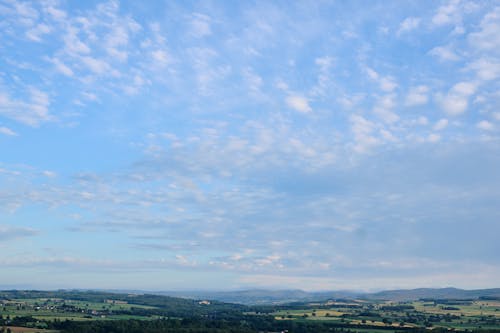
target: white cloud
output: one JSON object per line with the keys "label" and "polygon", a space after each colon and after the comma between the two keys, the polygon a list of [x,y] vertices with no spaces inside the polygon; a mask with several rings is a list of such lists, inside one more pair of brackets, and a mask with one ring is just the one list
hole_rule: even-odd
{"label": "white cloud", "polygon": [[99,99],[97,95],[93,93],[86,91],[81,92],[81,94],[85,100],[94,102],[99,101]]}
{"label": "white cloud", "polygon": [[39,14],[37,10],[33,8],[31,4],[27,2],[14,2],[13,5],[14,12],[17,16],[16,18],[18,23],[22,25],[29,26],[33,26],[38,18],[39,18]]}
{"label": "white cloud", "polygon": [[380,117],[385,123],[392,124],[398,121],[400,118],[397,114],[387,109],[376,107],[374,110],[378,117]]}
{"label": "white cloud", "polygon": [[385,91],[386,92],[391,92],[395,89],[397,88],[397,84],[394,79],[395,78],[389,77],[382,77],[379,82],[381,90]]}
{"label": "white cloud", "polygon": [[65,20],[67,16],[66,12],[60,9],[53,6],[53,2],[51,5],[46,5],[48,6],[44,7],[44,11],[48,13],[50,15],[57,21],[61,21]]}
{"label": "white cloud", "polygon": [[17,136],[18,134],[9,128],[5,127],[1,126],[3,127],[0,127],[0,134],[11,136]]}
{"label": "white cloud", "polygon": [[493,51],[499,53],[500,51],[500,7],[497,7],[489,13],[485,15],[480,25],[481,29],[480,31],[469,34],[468,39],[474,48],[479,50],[486,51]]}
{"label": "white cloud", "polygon": [[31,29],[26,32],[26,36],[31,40],[38,42],[42,42],[42,36],[51,32],[53,30],[47,25],[42,23],[40,24],[39,24],[35,27]]}
{"label": "white cloud", "polygon": [[45,177],[50,178],[54,178],[58,175],[56,173],[52,171],[44,170],[42,173]]}
{"label": "white cloud", "polygon": [[111,32],[107,35],[106,40],[109,46],[115,47],[128,45],[129,39],[129,38],[127,30],[125,26],[121,25],[116,25]]}
{"label": "white cloud", "polygon": [[371,148],[380,144],[380,140],[374,135],[374,131],[376,127],[374,123],[370,121],[359,115],[352,115],[349,119],[351,123],[351,131],[353,132],[355,141],[354,150],[360,153],[367,152]]}
{"label": "white cloud", "polygon": [[6,92],[0,92],[0,114],[6,117],[31,126],[37,126],[43,122],[51,119],[48,108],[51,103],[47,94],[35,88],[30,88],[29,93],[30,98],[28,102],[19,100],[12,99]]}
{"label": "white cloud", "polygon": [[455,61],[460,60],[460,57],[453,51],[452,51],[450,46],[439,46],[434,48],[428,53],[431,55],[438,57],[440,61]]}
{"label": "white cloud", "polygon": [[193,267],[197,266],[197,262],[194,260],[190,259],[184,255],[179,254],[175,255],[175,262],[181,266],[189,267]]}
{"label": "white cloud", "polygon": [[417,119],[416,119],[415,123],[417,123],[419,125],[427,125],[429,121],[428,120],[425,116],[421,116]]}
{"label": "white cloud", "polygon": [[360,103],[365,97],[363,94],[348,95],[346,94],[338,97],[337,100],[343,107],[347,108],[351,108]]}
{"label": "white cloud", "polygon": [[304,113],[308,113],[312,111],[312,109],[309,104],[308,99],[302,96],[294,95],[286,97],[286,101],[287,105],[291,108],[299,112]]}
{"label": "white cloud", "polygon": [[381,129],[380,132],[381,135],[384,140],[387,141],[394,142],[398,141],[397,137],[392,133],[389,131],[385,129]]}
{"label": "white cloud", "polygon": [[399,120],[399,116],[392,111],[395,106],[394,95],[384,95],[386,96],[379,97],[373,110],[375,114],[381,118],[385,122],[391,124]]}
{"label": "white cloud", "polygon": [[69,27],[66,34],[63,38],[65,45],[66,52],[70,54],[70,55],[87,54],[91,52],[90,48],[86,43],[82,42],[78,36],[78,32],[77,28]]}
{"label": "white cloud", "polygon": [[427,141],[433,143],[439,142],[441,140],[441,136],[438,134],[432,133],[427,137]]}
{"label": "white cloud", "polygon": [[379,78],[379,74],[375,71],[372,69],[367,67],[366,70],[367,73],[369,78],[373,80],[378,80]]}
{"label": "white cloud", "polygon": [[468,99],[462,96],[446,96],[444,97],[439,98],[440,102],[441,105],[445,112],[449,114],[450,115],[459,115],[465,112],[468,106]]}
{"label": "white cloud", "polygon": [[142,27],[134,20],[130,18],[118,18],[114,13],[114,22],[110,24],[109,28],[110,32],[104,37],[104,47],[106,52],[113,58],[122,62],[125,62],[128,58],[129,54],[127,50],[127,47],[129,44],[130,35],[129,34],[138,32]]}
{"label": "white cloud", "polygon": [[428,93],[429,89],[426,85],[422,85],[415,87],[411,88],[406,98],[405,104],[408,106],[412,106],[423,105],[427,103],[428,101]]}
{"label": "white cloud", "polygon": [[409,17],[407,18],[401,22],[399,29],[397,33],[399,35],[405,32],[408,32],[415,29],[419,27],[420,23],[420,18],[413,17]]}
{"label": "white cloud", "polygon": [[137,74],[138,75],[135,75],[131,84],[124,87],[124,91],[129,95],[136,95],[140,90],[143,86],[152,84],[150,83],[152,82],[148,79],[143,78],[141,75]]}
{"label": "white cloud", "polygon": [[151,55],[154,61],[155,61],[160,65],[166,65],[170,62],[170,58],[167,52],[168,51],[162,50],[154,50],[156,51],[152,51]]}
{"label": "white cloud", "polygon": [[331,67],[333,63],[333,58],[329,56],[325,56],[323,57],[319,57],[315,59],[315,64],[319,66],[320,67],[322,71],[328,71]]}
{"label": "white cloud", "polygon": [[105,73],[110,71],[111,70],[111,66],[105,61],[101,59],[94,58],[89,56],[86,56],[81,58],[82,62],[88,67],[88,69],[94,73],[99,74],[105,74]]}
{"label": "white cloud", "polygon": [[374,70],[366,66],[365,70],[368,76],[371,80],[376,81],[379,85],[380,89],[385,92],[391,92],[398,87],[398,85],[395,80],[392,76],[382,76]]}
{"label": "white cloud", "polygon": [[195,37],[200,38],[211,35],[212,33],[210,24],[211,20],[209,16],[203,14],[195,13],[194,13],[190,21],[190,25],[191,29],[190,31],[191,35]]}
{"label": "white cloud", "polygon": [[475,83],[469,82],[461,82],[459,83],[454,85],[451,91],[452,93],[461,95],[465,96],[469,96],[475,93],[477,86]]}
{"label": "white cloud", "polygon": [[188,50],[188,55],[189,53],[191,63],[190,65],[194,70],[194,76],[196,84],[197,84],[199,93],[205,96],[209,96],[213,94],[217,87],[217,83],[219,83],[232,72],[232,66],[220,62],[219,54],[215,49],[207,47],[195,47]]}
{"label": "white cloud", "polygon": [[330,71],[333,64],[334,59],[329,56],[320,57],[315,59],[315,63],[319,68],[319,72],[316,79],[317,83],[311,89],[310,94],[313,96],[326,96],[331,80],[330,81],[331,75]]}
{"label": "white cloud", "polygon": [[66,76],[71,77],[75,74],[74,73],[72,69],[57,58],[53,58],[48,60],[53,63],[56,69],[61,73]]}
{"label": "white cloud", "polygon": [[280,90],[283,91],[287,92],[289,89],[288,85],[281,79],[277,79],[275,83],[275,87]]}
{"label": "white cloud", "polygon": [[491,131],[495,129],[495,126],[491,122],[484,120],[482,121],[481,121],[476,124],[477,128],[478,128],[485,131]]}
{"label": "white cloud", "polygon": [[248,87],[253,94],[261,94],[261,87],[263,83],[263,81],[262,77],[255,73],[252,68],[249,67],[244,69],[242,74],[246,82]]}
{"label": "white cloud", "polygon": [[483,81],[489,81],[494,80],[500,77],[500,63],[497,59],[485,58],[480,58],[468,65],[468,69],[470,69],[476,72],[477,78]]}
{"label": "white cloud", "polygon": [[447,24],[456,23],[460,18],[460,0],[451,0],[445,5],[439,7],[436,13],[432,19],[432,23],[437,26],[445,25]]}
{"label": "white cloud", "polygon": [[447,119],[443,118],[436,122],[434,126],[433,127],[434,130],[438,131],[443,129],[447,127],[449,122]]}
{"label": "white cloud", "polygon": [[474,94],[477,88],[477,84],[470,82],[461,82],[454,85],[446,95],[437,95],[437,99],[444,111],[450,115],[454,115],[454,116],[462,114],[467,110],[469,97]]}

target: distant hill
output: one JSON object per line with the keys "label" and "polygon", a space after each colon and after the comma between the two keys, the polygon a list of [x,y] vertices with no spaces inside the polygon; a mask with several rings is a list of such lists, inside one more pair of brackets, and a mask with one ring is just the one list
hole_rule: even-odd
{"label": "distant hill", "polygon": [[417,288],[419,289],[401,290],[390,290],[373,293],[369,293],[345,291],[308,292],[301,290],[265,290],[259,289],[235,291],[185,291],[181,292],[177,291],[154,292],[156,294],[193,299],[202,299],[215,300],[230,303],[236,303],[248,305],[269,304],[281,304],[297,302],[309,302],[324,301],[334,299],[358,299],[377,300],[400,301],[407,301],[423,299],[465,299],[496,298],[500,299],[500,288],[492,289],[468,290],[453,288]]}
{"label": "distant hill", "polygon": [[[467,290],[454,288],[419,288],[406,290],[390,290],[371,293],[348,291],[307,292],[302,290],[271,290],[257,289],[234,291],[164,291],[158,292],[134,290],[109,290],[93,291],[75,290],[41,291],[18,290],[0,291],[0,299],[5,298],[40,297],[53,298],[58,297],[70,299],[96,301],[102,302],[106,299],[113,299],[126,301],[130,303],[155,306],[167,309],[173,313],[181,309],[185,311],[202,312],[206,308],[197,301],[204,300],[215,301],[210,308],[227,308],[243,310],[245,305],[275,305],[300,302],[319,302],[344,299],[351,300],[356,299],[398,301],[409,301],[423,299],[447,300],[480,299],[500,299],[500,288],[490,289]],[[243,304],[239,307],[233,304]],[[232,303],[233,305],[225,304],[223,303]]]}
{"label": "distant hill", "polygon": [[374,299],[397,301],[406,301],[422,299],[467,299],[490,298],[500,298],[500,288],[490,289],[468,290],[453,288],[417,288],[419,289],[403,290],[394,290],[384,291],[362,295],[360,298],[376,300]]}
{"label": "distant hill", "polygon": [[230,291],[187,291],[179,292],[175,291],[167,292],[161,292],[156,294],[193,299],[207,299],[230,303],[236,303],[249,305],[268,304],[281,304],[297,302],[308,302],[338,298],[346,298],[350,299],[358,297],[359,293],[344,291],[320,292],[308,292],[301,290],[275,290],[253,289],[252,290]]}

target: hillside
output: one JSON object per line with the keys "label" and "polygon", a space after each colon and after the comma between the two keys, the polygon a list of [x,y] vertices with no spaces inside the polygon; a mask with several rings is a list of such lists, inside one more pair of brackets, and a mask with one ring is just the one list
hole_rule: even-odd
{"label": "hillside", "polygon": [[150,307],[150,312],[160,315],[168,316],[183,317],[197,315],[206,315],[216,311],[223,312],[229,314],[236,312],[240,312],[246,309],[245,305],[237,304],[228,304],[218,301],[211,301],[209,306],[197,300],[160,295],[156,295],[144,293],[115,293],[98,291],[65,290],[51,291],[11,290],[7,291],[0,291],[0,303],[2,300],[23,299],[58,299],[97,303],[102,304],[110,302],[122,302],[127,304]]}

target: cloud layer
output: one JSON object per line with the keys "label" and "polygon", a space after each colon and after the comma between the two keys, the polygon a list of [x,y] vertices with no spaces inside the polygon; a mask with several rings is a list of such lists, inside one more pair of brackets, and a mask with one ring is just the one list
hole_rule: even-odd
{"label": "cloud layer", "polygon": [[[48,1],[37,2],[8,0],[0,3],[0,152],[0,262],[9,272],[0,278],[0,284],[31,283],[25,277],[59,271],[59,279],[46,287],[200,288],[287,287],[310,289],[362,289],[424,286],[493,287],[499,272],[498,246],[500,193],[499,159],[500,8],[493,4],[453,0],[405,7],[396,2],[312,4],[298,1],[285,9],[267,2],[226,6],[219,4],[141,4],[125,1],[105,1],[95,4]],[[194,285],[200,272],[211,276],[206,286]],[[113,284],[117,273],[130,276],[119,286]],[[471,266],[480,278],[470,279]],[[156,282],[142,286],[146,276]]]}

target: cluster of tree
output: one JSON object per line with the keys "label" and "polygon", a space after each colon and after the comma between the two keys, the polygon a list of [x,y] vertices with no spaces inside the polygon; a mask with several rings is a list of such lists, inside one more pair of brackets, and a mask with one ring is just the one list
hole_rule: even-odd
{"label": "cluster of tree", "polygon": [[357,312],[357,316],[362,317],[371,317],[375,318],[377,317],[381,317],[381,314],[377,312],[371,311],[362,311],[358,313]]}
{"label": "cluster of tree", "polygon": [[[246,333],[269,332],[317,333],[351,333],[356,331],[347,326],[343,327],[333,323],[308,321],[277,321],[269,317],[252,316],[245,319],[235,320],[208,320],[200,318],[168,319],[148,321],[134,320],[108,321],[95,321],[83,322],[69,321],[61,322],[55,327],[63,333],[174,333]],[[430,330],[423,328],[416,328],[400,327],[396,332],[403,333],[428,333]],[[485,330],[471,330],[470,333],[499,333],[500,329],[487,329]],[[449,333],[449,329],[445,328],[433,328],[432,333]],[[393,331],[395,327],[377,327],[376,330],[384,330]],[[370,328],[369,324],[366,327],[363,325],[356,328]]]}
{"label": "cluster of tree", "polygon": [[[42,322],[30,316],[13,316],[12,318],[9,316],[4,317],[0,315],[0,326],[4,326],[8,325],[13,326],[34,327],[37,323],[41,323]],[[41,324],[45,327],[44,323]]]}
{"label": "cluster of tree", "polygon": [[390,305],[382,306],[381,305],[380,310],[385,311],[393,311],[398,312],[402,311],[413,310],[415,309],[414,306],[406,304],[400,304],[398,305]]}
{"label": "cluster of tree", "polygon": [[[217,319],[202,317],[189,317],[181,319],[172,318],[155,320],[110,320],[76,321],[65,320],[41,321],[29,316],[22,316],[9,319],[0,318],[0,328],[6,325],[15,326],[35,327],[59,330],[63,333],[168,333],[174,332],[185,333],[234,333],[239,332],[244,333],[271,332],[316,333],[354,332],[354,328],[349,323],[306,321],[284,321],[276,320],[271,316],[242,315],[232,318]],[[367,324],[356,325],[356,329],[394,330],[393,326],[380,327]],[[405,327],[399,327],[398,332],[415,333],[428,333],[429,331],[424,329]],[[447,329],[434,328],[432,333],[440,333],[449,332]],[[499,333],[500,329],[495,330],[480,330],[472,332],[490,333],[494,332]],[[384,318],[384,323],[391,324],[390,320]],[[426,326],[431,327],[431,323],[427,322]]]}
{"label": "cluster of tree", "polygon": [[454,311],[459,311],[460,309],[460,308],[449,306],[443,306],[441,307],[443,310]]}
{"label": "cluster of tree", "polygon": [[354,310],[358,309],[362,311],[365,309],[373,309],[373,305],[369,304],[355,304],[350,301],[352,303],[340,303],[336,304],[326,303],[315,303],[311,304],[310,302],[296,302],[278,305],[256,305],[248,306],[248,309],[256,313],[261,314],[266,314],[276,312],[291,310],[317,309],[330,310],[334,309],[337,310]]}
{"label": "cluster of tree", "polygon": [[[462,332],[473,333],[500,333],[500,329],[481,329],[467,330],[467,329]],[[431,332],[434,333],[450,333],[450,329],[446,328],[434,327]],[[423,328],[415,328],[411,330],[411,333],[430,333],[429,329]]]}
{"label": "cluster of tree", "polygon": [[478,298],[481,300],[500,300],[500,296],[482,296]]}
{"label": "cluster of tree", "polygon": [[201,318],[167,319],[147,321],[135,320],[111,321],[91,321],[85,322],[69,321],[61,322],[56,328],[65,333],[169,333],[199,333],[203,332],[210,333],[245,333],[268,332],[281,332],[285,331],[297,333],[319,333],[354,332],[346,327],[339,327],[327,322],[289,321],[278,321],[270,317],[249,316],[244,319],[236,320],[209,320]]}
{"label": "cluster of tree", "polygon": [[424,298],[420,300],[426,302],[431,302],[435,305],[441,304],[444,305],[470,305],[472,304],[474,300],[472,299],[438,299],[428,298]]}

